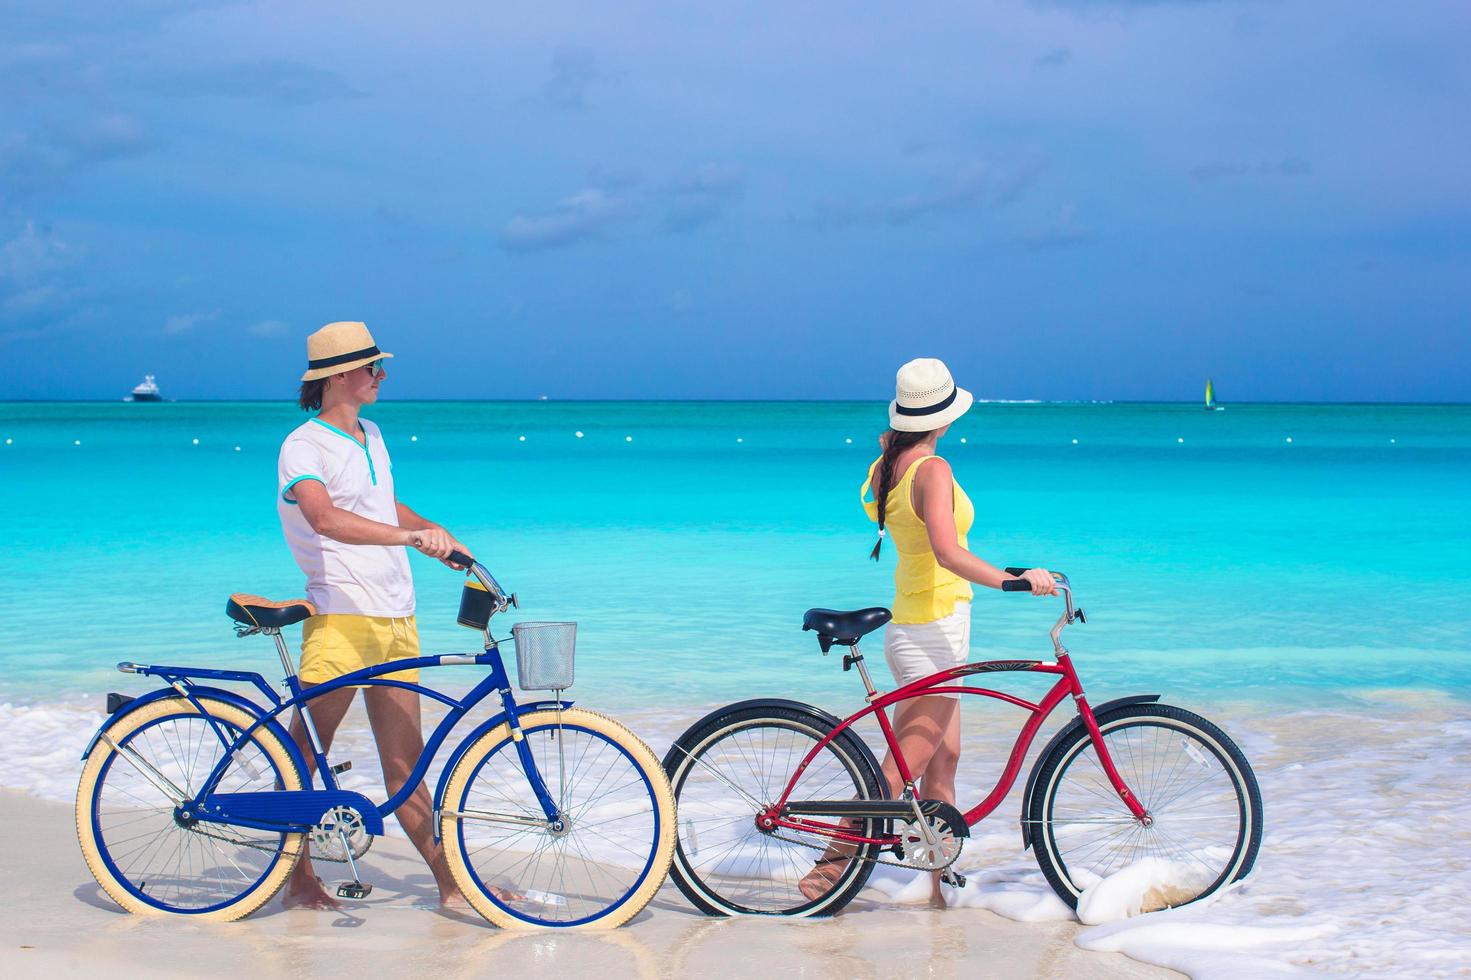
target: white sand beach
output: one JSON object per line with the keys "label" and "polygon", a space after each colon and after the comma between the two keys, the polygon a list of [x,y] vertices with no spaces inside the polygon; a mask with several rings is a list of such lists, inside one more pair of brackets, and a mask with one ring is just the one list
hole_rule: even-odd
{"label": "white sand beach", "polygon": [[[1471,977],[1471,933],[1461,909],[1471,882],[1471,831],[1457,815],[1471,791],[1471,729],[1457,700],[1428,692],[1363,691],[1358,705],[1280,713],[1264,705],[1212,705],[1211,710],[1238,738],[1262,781],[1267,831],[1253,875],[1205,903],[1089,927],[1053,895],[1017,836],[1012,798],[994,818],[978,825],[957,866],[970,880],[943,913],[924,908],[929,883],[916,873],[881,867],[846,912],[830,920],[719,920],[700,916],[670,884],[627,928],[604,934],[505,933],[472,916],[445,916],[432,909],[432,880],[394,821],[363,862],[373,896],[339,914],[281,910],[278,900],[247,920],[222,926],[125,915],[96,886],[79,855],[70,803],[81,743],[101,718],[94,700],[47,706],[0,705],[0,765],[30,791],[0,790],[0,817],[12,843],[4,863],[6,914],[0,921],[0,975],[169,975],[193,973],[199,957],[226,956],[250,976],[334,975],[384,967],[418,967],[427,956],[440,974],[466,976],[521,968],[596,969],[613,976],[755,976],[794,968],[807,977],[1002,976],[1134,977],[1170,975],[1165,966],[1201,979],[1324,974],[1364,977]],[[367,788],[380,779],[357,707],[343,733],[341,752],[365,763],[350,774]],[[1007,746],[1000,727],[980,716],[964,752],[977,775]],[[661,744],[673,737],[634,712],[632,720]],[[318,865],[323,877],[335,881],[337,865]]]}
{"label": "white sand beach", "polygon": [[394,975],[404,971],[446,977],[544,975],[656,978],[794,975],[809,978],[995,977],[1000,978],[1068,977],[1089,980],[1180,976],[1115,953],[1084,951],[1073,940],[1082,927],[1068,922],[1021,923],[975,908],[938,913],[891,901],[870,889],[844,914],[829,920],[711,919],[696,913],[668,883],[647,909],[621,930],[592,933],[498,930],[477,917],[435,911],[433,881],[406,839],[379,840],[365,863],[375,892],[365,901],[345,903],[343,912],[283,910],[278,899],[248,919],[222,925],[124,914],[102,893],[87,871],[77,848],[70,807],[9,790],[0,794],[0,818],[11,840],[26,843],[9,851],[5,863],[5,914],[0,921],[0,974],[9,977],[184,977],[227,964],[231,975],[248,977]]}
{"label": "white sand beach", "polygon": [[[1338,709],[1306,708],[1284,714],[1267,705],[1215,704],[1208,711],[1236,735],[1258,774],[1266,806],[1266,833],[1256,868],[1248,878],[1204,903],[1087,927],[1051,893],[1015,830],[1016,799],[976,828],[957,866],[970,880],[944,913],[925,909],[929,883],[917,873],[881,867],[845,913],[831,920],[717,920],[700,916],[670,884],[628,927],[607,935],[501,933],[475,917],[444,916],[425,906],[434,896],[430,876],[393,820],[363,863],[373,896],[337,915],[281,910],[279,900],[243,922],[217,926],[125,915],[96,887],[78,852],[71,805],[81,745],[101,718],[95,699],[44,706],[0,705],[0,763],[18,789],[0,791],[0,819],[14,842],[4,861],[6,914],[0,922],[0,972],[5,976],[193,973],[190,955],[218,956],[221,942],[250,975],[331,975],[390,963],[407,967],[430,955],[441,973],[459,977],[519,966],[592,967],[622,975],[756,976],[799,965],[810,977],[1003,976],[1123,977],[1168,975],[1159,966],[1202,978],[1326,974],[1362,977],[1471,977],[1471,934],[1461,902],[1471,886],[1471,831],[1457,815],[1471,791],[1471,727],[1458,700],[1429,692],[1366,690]],[[1008,745],[1005,727],[982,713],[966,742],[967,773],[989,772]],[[364,763],[347,775],[368,791],[380,780],[360,706],[349,715],[339,751]],[[659,731],[652,715],[628,714],[635,727],[662,746],[674,733]],[[329,881],[342,873],[330,863],[317,869]]]}

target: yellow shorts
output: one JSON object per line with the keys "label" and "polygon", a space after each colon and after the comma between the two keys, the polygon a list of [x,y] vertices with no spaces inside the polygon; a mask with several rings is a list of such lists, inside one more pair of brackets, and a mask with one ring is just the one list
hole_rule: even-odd
{"label": "yellow shorts", "polygon": [[[400,618],[374,617],[352,614],[324,614],[307,618],[303,624],[303,640],[299,679],[305,685],[321,684],[356,670],[395,660],[420,657],[420,646],[414,616]],[[388,679],[417,683],[417,668],[379,676]]]}

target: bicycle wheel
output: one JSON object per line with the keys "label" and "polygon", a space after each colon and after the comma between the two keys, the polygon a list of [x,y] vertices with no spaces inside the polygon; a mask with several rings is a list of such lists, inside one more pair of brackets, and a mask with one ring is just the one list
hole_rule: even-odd
{"label": "bicycle wheel", "polygon": [[[818,833],[787,830],[764,832],[756,826],[756,815],[779,798],[803,757],[832,730],[833,724],[813,711],[778,706],[737,708],[704,719],[677,740],[664,759],[682,821],[671,874],[679,888],[695,906],[710,915],[757,914],[799,916],[836,913],[857,895],[871,874],[874,845],[853,845],[846,861],[827,865],[827,888],[811,899],[797,887],[833,841]],[[847,730],[826,745],[800,777],[790,798],[806,800],[883,799],[880,777],[855,734]],[[866,818],[853,826],[860,835],[872,836],[880,821]]]}
{"label": "bicycle wheel", "polygon": [[[143,706],[111,724],[85,761],[78,788],[75,812],[78,837],[87,865],[105,892],[129,913],[184,913],[222,922],[240,918],[260,908],[276,894],[298,861],[305,835],[276,833],[205,822],[189,823],[175,819],[175,802],[113,745],[131,751],[189,797],[196,793],[226,751],[209,720],[185,698],[166,698]],[[236,754],[217,788],[221,792],[252,792],[302,788],[302,779],[290,752],[277,736],[260,728]],[[236,737],[256,720],[239,708],[208,697],[199,702],[228,737]]]}
{"label": "bicycle wheel", "polygon": [[506,723],[478,738],[461,757],[447,782],[440,827],[451,872],[472,907],[496,926],[616,927],[634,916],[648,903],[665,879],[674,842],[674,807],[667,780],[650,748],[619,723],[587,710],[573,709],[533,711],[521,716],[522,732],[543,781],[564,815],[565,827],[559,831],[548,829]]}
{"label": "bicycle wheel", "polygon": [[1128,705],[1096,719],[1118,773],[1152,818],[1149,826],[1141,825],[1125,807],[1105,775],[1085,727],[1063,740],[1041,764],[1028,815],[1035,830],[1035,851],[1039,865],[1058,895],[1074,908],[1084,888],[1124,869],[1152,862],[1143,872],[1152,880],[1143,900],[1142,912],[1183,905],[1209,895],[1228,882],[1244,877],[1254,865],[1262,832],[1262,803],[1254,774],[1240,750],[1220,729],[1199,715],[1168,705]]}

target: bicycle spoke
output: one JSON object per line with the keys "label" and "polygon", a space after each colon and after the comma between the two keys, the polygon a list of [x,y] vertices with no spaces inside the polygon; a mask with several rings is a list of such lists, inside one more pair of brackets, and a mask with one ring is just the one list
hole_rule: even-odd
{"label": "bicycle spoke", "polygon": [[[690,751],[680,769],[675,786],[682,826],[680,875],[692,876],[703,892],[714,893],[741,910],[781,912],[805,906],[811,902],[796,886],[832,841],[828,834],[786,828],[772,834],[762,833],[755,824],[756,815],[785,792],[792,773],[823,737],[821,733],[770,719],[754,719],[748,723],[737,723]],[[868,790],[830,743],[817,753],[791,792],[794,799],[865,799]],[[837,880],[846,881],[849,874],[846,864]]]}
{"label": "bicycle spoke", "polygon": [[[486,888],[497,884],[511,895],[485,892],[497,906],[532,921],[577,922],[611,909],[631,893],[652,861],[655,837],[654,805],[646,778],[615,741],[595,731],[567,723],[534,727],[526,731],[538,770],[557,802],[565,830],[510,826],[488,835],[478,822],[459,821],[464,861]],[[462,799],[495,798],[511,803],[511,811],[532,812],[529,779],[510,740],[500,743],[483,758],[466,783]]]}
{"label": "bicycle spoke", "polygon": [[1087,739],[1082,739],[1052,778],[1052,795],[1042,830],[1074,889],[1129,868],[1146,857],[1162,861],[1158,900],[1172,905],[1188,901],[1217,884],[1229,870],[1229,862],[1219,856],[1237,854],[1241,829],[1239,787],[1217,752],[1191,729],[1157,717],[1104,727],[1104,741],[1120,775],[1151,816],[1148,826],[1118,811],[1122,805]]}
{"label": "bicycle spoke", "polygon": [[[110,856],[121,884],[143,900],[173,911],[202,911],[229,901],[251,890],[279,860],[281,835],[205,823],[191,824],[176,822],[172,803],[160,805],[156,786],[112,749],[111,754],[97,779],[91,818],[97,839]],[[213,725],[190,705],[136,728],[119,743],[193,797],[221,759],[224,748]],[[276,765],[254,740],[241,747],[220,785],[246,792],[276,788]],[[238,737],[239,729],[218,720],[228,737]],[[262,774],[252,780],[250,772]]]}

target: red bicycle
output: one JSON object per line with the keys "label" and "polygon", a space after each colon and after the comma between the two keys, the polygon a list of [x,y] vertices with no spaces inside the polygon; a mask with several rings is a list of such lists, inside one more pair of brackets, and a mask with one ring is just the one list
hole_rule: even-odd
{"label": "red bicycle", "polygon": [[[860,891],[877,863],[942,873],[949,884],[963,887],[965,879],[951,869],[974,825],[995,811],[1016,782],[1029,747],[1047,717],[1070,695],[1078,713],[1045,745],[1031,771],[1023,795],[1020,834],[1058,895],[1073,908],[1087,886],[1142,861],[1154,861],[1145,911],[1186,904],[1250,873],[1262,833],[1262,804],[1255,776],[1238,746],[1217,726],[1152,694],[1119,698],[1092,708],[1060,636],[1066,625],[1086,621],[1065,575],[1054,573],[1066,608],[1050,632],[1056,660],[1001,660],[964,664],[881,695],[872,683],[857,641],[890,621],[889,609],[808,610],[802,628],[815,631],[822,651],[844,646],[843,669],[857,668],[867,691],[868,706],[842,720],[814,706],[784,699],[745,700],[713,711],[678,738],[664,758],[681,818],[672,874],[682,893],[707,914],[815,915],[836,913]],[[964,813],[946,801],[921,799],[885,709],[902,701],[931,694],[979,695],[1012,704],[1028,712],[1002,773],[989,795]],[[1006,692],[963,684],[972,675],[1013,671],[1057,675],[1057,682],[1037,704]],[[852,725],[873,714],[904,783],[899,799],[889,798],[878,761]],[[823,874],[826,891],[814,898],[797,887],[819,857],[842,866],[839,874]],[[1004,591],[1028,591],[1029,582],[1004,582]]]}

